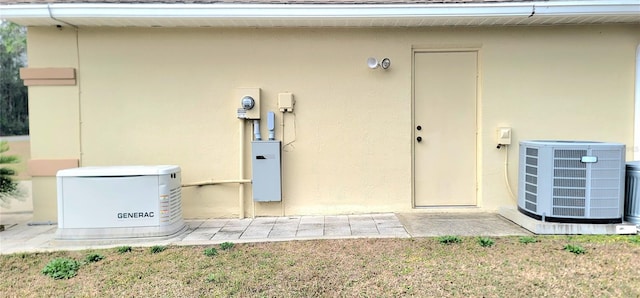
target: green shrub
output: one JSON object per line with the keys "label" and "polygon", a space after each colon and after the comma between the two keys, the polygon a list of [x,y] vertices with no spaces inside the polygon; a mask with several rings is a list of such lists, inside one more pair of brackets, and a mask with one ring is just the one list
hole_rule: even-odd
{"label": "green shrub", "polygon": [[157,245],[150,247],[150,252],[153,253],[153,254],[162,252],[162,251],[166,250],[167,247],[165,246]]}
{"label": "green shrub", "polygon": [[217,249],[215,248],[208,248],[204,250],[204,255],[207,256],[212,257],[217,255],[218,253]]}
{"label": "green shrub", "polygon": [[229,250],[233,248],[234,246],[234,244],[230,242],[224,242],[220,244],[221,249],[224,250]]}
{"label": "green shrub", "polygon": [[[15,180],[17,173],[10,165],[18,163],[20,161],[17,155],[5,155],[9,150],[8,142],[3,140],[4,141],[0,141],[0,206],[7,208],[10,207],[11,199],[23,197]],[[3,226],[2,225],[4,231],[4,224]]]}
{"label": "green shrub", "polygon": [[564,250],[568,251],[575,254],[585,254],[586,252],[586,251],[582,246],[576,245],[568,244],[564,246]]}
{"label": "green shrub", "polygon": [[519,238],[519,242],[524,244],[535,243],[537,242],[537,239],[535,237],[531,236],[523,236]]}
{"label": "green shrub", "polygon": [[77,275],[77,271],[80,267],[80,263],[76,260],[65,258],[56,258],[48,263],[42,271],[43,274],[56,279],[68,279],[73,277]]}
{"label": "green shrub", "polygon": [[125,253],[130,252],[132,251],[132,247],[130,246],[121,246],[116,248],[117,252],[121,254]]}
{"label": "green shrub", "polygon": [[481,237],[477,239],[480,246],[485,247],[490,247],[494,245],[495,243],[496,242],[492,239],[487,237]]}
{"label": "green shrub", "polygon": [[438,239],[439,243],[449,245],[449,244],[458,243],[462,242],[462,239],[458,236],[448,235],[444,235],[446,236],[442,236],[438,237]]}
{"label": "green shrub", "polygon": [[85,262],[89,263],[93,262],[97,262],[105,258],[104,256],[96,253],[91,253],[93,254],[88,254],[85,258]]}

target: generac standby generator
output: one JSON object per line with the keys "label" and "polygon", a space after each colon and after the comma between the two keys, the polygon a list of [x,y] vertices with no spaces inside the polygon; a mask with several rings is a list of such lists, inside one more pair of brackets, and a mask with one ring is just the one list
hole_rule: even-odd
{"label": "generac standby generator", "polygon": [[625,144],[582,141],[521,141],[520,145],[519,168],[518,208],[521,213],[543,221],[585,223],[621,223],[623,215],[625,170]]}
{"label": "generac standby generator", "polygon": [[176,234],[186,228],[182,215],[180,167],[171,165],[162,165],[158,166],[132,166],[86,167],[62,170],[57,173],[58,225],[56,239],[69,240],[92,239],[108,239],[142,237],[161,237]]}

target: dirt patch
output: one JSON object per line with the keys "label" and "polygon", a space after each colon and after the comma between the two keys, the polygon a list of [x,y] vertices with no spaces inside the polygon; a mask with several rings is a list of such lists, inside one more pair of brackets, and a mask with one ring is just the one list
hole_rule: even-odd
{"label": "dirt patch", "polygon": [[[462,243],[443,245],[435,238],[405,239],[366,239],[299,241],[251,244],[236,244],[230,251],[221,250],[219,246],[173,247],[154,255],[146,248],[133,248],[132,252],[118,254],[117,249],[9,255],[0,256],[0,291],[6,297],[57,296],[148,296],[192,297],[199,296],[322,297],[362,296],[391,297],[403,296],[534,297],[546,296],[555,297],[636,297],[640,295],[639,267],[636,262],[640,254],[640,238],[636,236],[562,237],[537,237],[538,242],[526,244],[520,242],[518,237],[494,237],[495,245],[488,247],[479,246],[477,237],[462,237]],[[60,256],[82,260],[88,253],[99,253],[105,256],[104,260],[83,265],[76,276],[68,280],[53,280],[40,272],[49,261]],[[566,244],[580,245],[587,253],[578,255],[563,249]],[[218,254],[211,257],[204,255],[204,248],[218,247]]]}

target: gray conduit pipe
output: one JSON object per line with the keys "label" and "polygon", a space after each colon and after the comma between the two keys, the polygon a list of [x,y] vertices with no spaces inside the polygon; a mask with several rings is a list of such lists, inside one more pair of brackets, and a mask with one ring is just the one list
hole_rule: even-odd
{"label": "gray conduit pipe", "polygon": [[55,225],[58,223],[56,222],[49,221],[46,221],[42,222],[31,222],[26,224],[29,226],[36,226],[51,225]]}
{"label": "gray conduit pipe", "polygon": [[253,120],[254,133],[254,137],[257,141],[261,140],[260,125],[260,121],[258,120]]}
{"label": "gray conduit pipe", "polygon": [[242,179],[222,180],[216,180],[210,179],[212,180],[200,181],[202,182],[188,183],[182,184],[182,187],[197,187],[209,185],[228,184],[239,183],[241,184],[246,183],[250,183],[253,181],[249,179]]}

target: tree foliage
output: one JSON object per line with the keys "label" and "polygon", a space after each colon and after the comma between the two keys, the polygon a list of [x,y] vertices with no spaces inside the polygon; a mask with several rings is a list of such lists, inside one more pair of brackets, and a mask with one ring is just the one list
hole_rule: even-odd
{"label": "tree foliage", "polygon": [[11,199],[20,197],[20,192],[17,186],[17,182],[13,179],[17,172],[12,168],[6,166],[6,165],[18,163],[20,159],[16,156],[8,155],[3,154],[9,150],[9,146],[7,141],[0,141],[0,206],[8,207]]}
{"label": "tree foliage", "polygon": [[28,122],[28,104],[27,87],[25,87],[19,77],[19,69],[26,66],[26,28],[13,23],[0,20],[0,136],[17,135],[28,135],[29,131]]}

